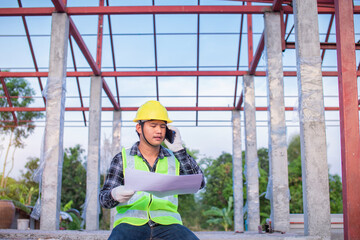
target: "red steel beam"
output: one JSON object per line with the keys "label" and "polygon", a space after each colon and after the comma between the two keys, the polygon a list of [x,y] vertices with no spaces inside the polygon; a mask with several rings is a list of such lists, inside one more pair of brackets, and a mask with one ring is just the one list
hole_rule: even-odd
{"label": "red steel beam", "polygon": [[[91,68],[96,76],[97,76],[101,75],[101,71],[99,67],[92,57],[87,47],[80,34],[71,18],[69,18],[70,26],[70,33],[73,37],[75,41],[76,41],[84,56],[87,60]],[[119,110],[119,105],[116,101],[109,88],[104,78],[102,78],[103,84],[103,88],[109,99],[113,105],[115,109],[115,110]]]}
{"label": "red steel beam", "polygon": [[[337,48],[337,47],[336,43],[335,43],[324,42],[320,43],[320,49],[329,49],[336,50]],[[295,43],[293,42],[287,42],[286,44],[286,48],[289,49],[295,49]],[[351,43],[354,45],[356,50],[360,50],[360,43],[354,43],[354,41]]]}
{"label": "red steel beam", "polygon": [[[327,34],[325,40],[326,44],[328,42],[332,26],[332,25],[334,18],[334,14],[332,14],[330,20],[328,30],[327,29]],[[322,61],[322,63],[325,55],[325,53],[326,49],[323,49],[321,57]]]}
{"label": "red steel beam", "polygon": [[[168,77],[175,76],[243,76],[249,73],[246,71],[157,71],[140,71],[142,72],[134,71],[128,72],[103,72],[102,75],[104,77],[147,77],[164,76]],[[0,77],[48,77],[48,72],[0,72]],[[93,74],[93,72],[67,72],[67,77],[91,77]],[[338,71],[322,71],[322,76],[338,76]],[[284,76],[297,76],[297,71],[284,71]],[[254,75],[257,76],[266,76],[266,71],[256,71]],[[357,76],[360,76],[360,71],[357,71]]]}
{"label": "red steel beam", "polygon": [[59,0],[52,0],[52,2],[54,5],[57,12],[65,12],[66,10],[66,6],[63,1]]}
{"label": "red steel beam", "polygon": [[[257,67],[261,57],[262,53],[264,49],[264,32],[263,32],[260,39],[255,55],[250,64],[249,70],[249,74],[252,75],[255,73]],[[272,10],[275,11],[279,11],[281,8],[283,0],[275,0],[273,1]],[[282,25],[281,27],[283,27]]]}
{"label": "red steel beam", "polygon": [[103,84],[103,88],[108,97],[110,101],[114,107],[115,110],[120,110],[120,107],[118,103],[115,99],[111,92],[111,91],[106,82],[104,78],[102,77]]}
{"label": "red steel beam", "polygon": [[[252,16],[251,14],[247,14],[247,28],[248,46],[248,66],[250,67],[253,60],[253,37],[252,20]],[[247,6],[251,6],[251,2],[250,4],[248,1]]]}
{"label": "red steel beam", "polygon": [[260,39],[259,43],[257,47],[255,55],[250,65],[249,71],[249,75],[254,75],[259,62],[263,51],[264,49],[264,32],[263,32]]}
{"label": "red steel beam", "polygon": [[101,71],[91,55],[91,54],[85,43],[82,38],[79,32],[72,19],[70,18],[69,17],[70,29],[70,33],[72,37],[73,37],[80,49],[88,63],[89,63],[90,67],[94,73],[94,74],[98,76],[101,75]]}
{"label": "red steel beam", "polygon": [[[218,14],[229,13],[259,14],[262,14],[266,11],[270,10],[270,6],[215,6],[196,5],[192,6],[122,6],[100,7],[76,7],[68,8],[67,11],[70,15],[76,14],[77,15],[94,15],[102,13],[105,14],[209,14],[214,13]],[[290,10],[290,8],[287,9]]]}
{"label": "red steel beam", "polygon": [[236,107],[236,110],[240,110],[243,102],[243,90],[242,92],[239,99],[238,103]]}
{"label": "red steel beam", "polygon": [[273,0],[272,10],[275,11],[280,11],[283,3],[285,1],[281,0]]}
{"label": "red steel beam", "polygon": [[[72,58],[75,72],[76,70],[77,72],[77,68],[76,64],[75,57],[73,49],[72,40],[71,42],[71,38],[69,35],[69,42]],[[76,76],[76,80],[79,94],[80,99],[80,103],[81,107],[85,106],[83,104],[83,100],[80,86],[79,79],[79,78],[80,77]],[[86,125],[86,116],[84,111],[82,111],[84,122],[85,127]]]}
{"label": "red steel beam", "polygon": [[360,193],[358,186],[360,171],[360,145],[359,124],[358,101],[358,95],[355,48],[353,43],[355,38],[354,31],[353,4],[353,0],[335,0],[336,37],[337,43],[337,63],[339,75],[338,77],[339,85],[340,126],[341,144],[341,150],[343,197],[344,239],[358,239],[360,235]]}
{"label": "red steel beam", "polygon": [[[265,3],[272,3],[275,1],[273,0],[231,0],[234,1],[239,1],[248,2]],[[334,0],[317,0],[318,5],[319,4],[323,4],[332,5],[334,4]],[[292,0],[283,0],[283,4],[292,4]]]}
{"label": "red steel beam", "polygon": [[[113,36],[112,32],[111,19],[110,15],[108,15],[108,19],[109,31],[110,39],[111,51],[113,63],[113,68],[115,72],[117,71],[116,68],[116,64],[114,50]],[[118,87],[118,80],[116,76],[115,78],[115,82],[116,92],[117,102],[119,105],[120,106],[119,90]],[[107,0],[107,4],[109,7],[109,1]]]}
{"label": "red steel beam", "polygon": [[[66,12],[70,15],[79,15],[118,14],[242,14],[262,14],[267,11],[271,11],[271,6],[248,6],[243,6],[125,6],[115,6],[93,7],[67,7]],[[0,8],[0,16],[50,16],[55,10],[55,8],[49,7],[43,7],[41,8]],[[318,14],[333,14],[335,11],[333,7],[318,7]],[[292,14],[293,10],[291,6],[281,6],[285,14]],[[360,6],[354,6],[353,14],[360,14]]]}
{"label": "red steel beam", "polygon": [[286,44],[285,40],[286,30],[288,19],[288,14],[286,14],[285,22],[284,20],[284,16],[283,11],[280,11],[281,25],[281,39],[282,51],[284,52],[286,48]]}
{"label": "red steel beam", "polygon": [[[28,42],[28,43],[30,50],[34,65],[36,73],[37,72],[39,71],[33,48],[33,46],[31,40],[30,35],[27,24],[25,17],[26,16],[22,16],[22,19],[23,23],[27,38]],[[40,88],[41,92],[43,92],[43,88],[42,84],[41,79],[42,78],[38,77],[38,81]],[[21,0],[18,0],[19,7],[22,8],[22,5]],[[46,100],[44,96],[43,95],[43,99],[45,106],[46,104]]]}
{"label": "red steel beam", "polygon": [[[197,63],[196,68],[198,72],[199,70],[200,62],[199,64],[200,56],[200,14],[197,14]],[[196,79],[196,107],[198,107],[199,99],[199,76],[197,76]],[[194,125],[198,126],[198,111],[196,111],[196,124]],[[198,5],[200,5],[200,0],[198,0]]]}
{"label": "red steel beam", "polygon": [[[87,47],[80,34],[71,18],[69,18],[70,26],[70,33],[73,37],[75,41],[76,41],[84,56],[88,62],[93,72],[96,76],[100,76],[101,75],[101,71],[99,67],[91,55],[90,52]],[[118,104],[115,100],[107,84],[102,77],[103,84],[103,88],[108,97],[111,102],[116,110],[120,109]]]}
{"label": "red steel beam", "polygon": [[[97,44],[97,54],[96,63],[99,69],[101,69],[101,63],[102,51],[103,31],[103,15],[99,15],[98,24]],[[120,110],[119,105],[116,101],[113,95],[104,78],[102,76],[102,82],[103,88],[105,92],[109,98],[110,101],[113,105],[115,109],[116,110]],[[99,7],[104,6],[104,0],[100,0],[99,5],[101,6]]]}
{"label": "red steel beam", "polygon": [[[96,60],[96,64],[97,64],[99,69],[101,69],[102,50],[103,34],[103,14],[99,14],[98,19],[98,25],[97,42]],[[99,3],[100,6],[104,6],[104,0],[100,0]]]}
{"label": "red steel beam", "polygon": [[[239,109],[235,107],[167,107],[165,108],[169,111],[232,111],[236,109],[238,110],[243,110],[243,106]],[[19,111],[24,112],[41,112],[46,111],[46,107],[0,107],[0,112],[15,112]],[[89,107],[67,107],[66,106],[65,111],[89,111]],[[138,107],[122,107],[118,110],[125,111],[137,111]],[[338,111],[341,109],[338,107],[325,107],[324,110],[327,111]],[[268,107],[256,107],[256,111],[268,111]],[[112,107],[104,107],[103,106],[102,111],[113,111],[116,110]],[[285,107],[285,111],[293,111],[296,109],[293,107]],[[360,107],[356,108],[359,112],[360,108]]]}
{"label": "red steel beam", "polygon": [[[156,71],[158,71],[158,67],[157,50],[156,32],[156,23],[155,14],[153,14],[153,27],[154,51],[155,70]],[[159,100],[159,84],[158,77],[157,75],[155,80],[156,90],[156,96],[158,102]],[[155,0],[152,0],[152,4],[154,7],[155,3]]]}
{"label": "red steel beam", "polygon": [[[237,63],[236,69],[237,71],[239,70],[240,62],[241,45],[242,41],[243,24],[244,14],[241,15],[240,28],[239,44],[238,46]],[[236,76],[235,83],[234,100],[233,106],[234,105],[235,107],[236,103],[237,90],[238,84],[238,76]],[[242,97],[242,92],[241,95]],[[245,4],[244,2],[243,4]]]}
{"label": "red steel beam", "polygon": [[[0,79],[4,93],[7,99],[8,104],[11,109],[13,106],[11,100],[10,95],[7,88],[5,81],[5,79],[1,77]],[[13,118],[14,123],[16,126],[18,121],[17,119],[17,115],[16,117],[15,111],[11,111]]]}

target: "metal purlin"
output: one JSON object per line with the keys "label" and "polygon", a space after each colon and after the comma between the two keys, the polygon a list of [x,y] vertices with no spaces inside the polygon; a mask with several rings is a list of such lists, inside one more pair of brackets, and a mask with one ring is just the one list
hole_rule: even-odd
{"label": "metal purlin", "polygon": [[[199,71],[200,49],[200,14],[197,14],[197,61],[196,70]],[[200,106],[199,105],[199,76],[196,76],[196,107]],[[198,126],[198,111],[195,111],[196,115],[195,126]],[[200,6],[200,0],[198,0],[198,6]]]}
{"label": "metal purlin", "polygon": [[[69,40],[70,50],[73,62],[75,72],[76,70],[77,72],[77,68],[75,58],[71,36],[69,36]],[[79,77],[77,76],[75,76],[78,89],[79,96],[80,100],[80,104],[82,108],[84,107],[82,95],[79,81]],[[82,113],[84,121],[84,126],[87,126],[86,122],[86,118],[85,111],[82,111]]]}

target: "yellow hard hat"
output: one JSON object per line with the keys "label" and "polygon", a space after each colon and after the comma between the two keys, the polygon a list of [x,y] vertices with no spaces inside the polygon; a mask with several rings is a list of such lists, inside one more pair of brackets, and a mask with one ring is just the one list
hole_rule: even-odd
{"label": "yellow hard hat", "polygon": [[137,111],[136,116],[133,122],[137,122],[141,120],[158,120],[165,121],[169,123],[173,122],[169,119],[167,111],[165,107],[159,102],[154,100],[150,100],[145,103],[141,106],[139,108]]}

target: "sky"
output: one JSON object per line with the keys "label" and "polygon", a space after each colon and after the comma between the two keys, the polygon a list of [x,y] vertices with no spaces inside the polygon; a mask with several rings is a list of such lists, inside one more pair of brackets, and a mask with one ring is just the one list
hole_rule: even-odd
{"label": "sky", "polygon": [[[171,15],[165,14],[155,16],[156,25],[157,63],[159,71],[174,71],[196,70],[197,60],[197,26],[198,16],[194,14],[186,14]],[[153,26],[153,15],[111,15],[111,22],[114,41],[116,66],[118,71],[155,71]],[[232,153],[232,141],[231,112],[226,111],[210,112],[198,112],[198,126],[196,126],[196,112],[179,112],[169,111],[169,117],[174,121],[173,125],[179,128],[184,143],[190,150],[199,150],[199,158],[208,157],[216,158],[223,152]],[[236,70],[241,14],[200,14],[200,29],[199,70]],[[21,17],[0,17],[0,69],[12,71],[35,71],[27,41]],[[235,89],[235,77],[199,77],[199,106],[212,106],[223,107],[233,106],[235,90],[237,94],[235,99],[237,103],[242,90],[242,77],[238,79],[239,83]],[[165,107],[182,106],[196,106],[196,77],[158,77],[160,101]],[[146,101],[156,99],[155,77],[118,77],[118,87],[121,107],[137,107]],[[48,71],[50,43],[51,16],[26,17],[39,71]],[[326,124],[327,156],[331,174],[341,174],[339,113],[335,111],[325,113]],[[66,112],[63,146],[67,148],[80,144],[87,152],[88,138],[88,128],[84,126],[82,112]],[[45,123],[43,119],[35,123],[37,127],[34,133],[27,139],[25,148],[17,150],[15,156],[16,165],[10,175],[18,179],[29,157],[40,157],[42,141]],[[96,55],[97,16],[71,16],[75,23],[93,57]],[[138,139],[132,120],[135,116],[135,112],[122,112],[123,123],[121,145],[128,148]],[[338,96],[337,78],[324,76],[324,105],[331,107],[338,107]],[[104,29],[102,63],[102,71],[113,71],[108,18],[104,16]],[[297,99],[298,93],[296,77],[284,77],[285,106],[297,108],[298,103]],[[268,147],[267,112],[257,112],[257,148]],[[66,78],[66,107],[80,107],[79,92],[75,78]],[[255,77],[256,106],[267,106],[267,90],[266,77]],[[286,112],[287,138],[288,142],[300,131],[297,111]],[[112,111],[102,112],[102,122],[101,137],[102,143],[112,136]],[[239,70],[246,70],[248,65],[246,29],[246,17],[245,15],[241,47],[241,53]],[[283,54],[283,62],[284,70],[296,70],[295,50],[287,49]],[[263,15],[253,15],[254,48],[255,50],[263,28]],[[323,64],[323,70],[336,71],[336,50],[327,50]],[[89,71],[89,66],[73,39],[76,66],[78,71]],[[36,100],[30,107],[44,107],[37,78],[25,78],[36,92]],[[79,79],[85,107],[89,105],[90,78],[84,77]],[[22,0],[23,7],[43,7],[52,6],[51,0]],[[320,40],[324,40],[328,26],[330,15],[320,15],[319,20]],[[162,1],[156,0],[155,5],[197,5],[197,1]],[[152,1],[110,1],[110,6],[135,4],[152,6]],[[200,5],[243,5],[239,1],[200,1]],[[2,135],[0,140],[1,162],[2,166],[8,139]],[[19,7],[16,0],[0,0],[0,7]],[[113,94],[116,94],[115,78],[104,78]],[[68,71],[74,71],[74,64],[69,46],[67,65]],[[83,6],[84,1],[68,0],[68,6]],[[102,107],[112,107],[103,90]],[[263,54],[257,70],[266,70],[265,58]],[[293,18],[290,14],[286,31],[288,34],[293,24]],[[329,42],[335,42],[335,24],[333,24]],[[88,6],[98,6],[98,0],[85,1]],[[359,28],[355,27],[355,42],[360,40]],[[360,18],[357,14],[354,19],[356,27],[360,25]],[[294,41],[295,36],[293,30],[287,41]],[[242,149],[244,149],[244,128],[242,128]],[[46,85],[46,78],[41,78],[42,84]],[[357,63],[360,58],[360,54],[357,50]],[[355,5],[360,5],[360,1],[354,1]],[[87,111],[85,119],[89,119]],[[245,116],[241,113],[242,121]]]}

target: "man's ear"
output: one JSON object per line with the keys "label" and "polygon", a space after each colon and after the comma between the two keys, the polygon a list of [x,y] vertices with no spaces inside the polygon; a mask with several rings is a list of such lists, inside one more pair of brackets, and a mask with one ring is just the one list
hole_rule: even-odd
{"label": "man's ear", "polygon": [[141,133],[141,125],[138,123],[136,126],[136,131],[138,135],[139,137]]}

